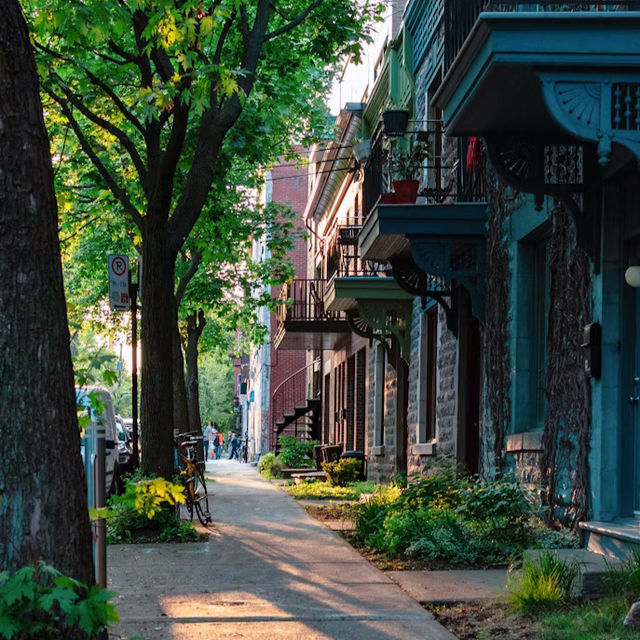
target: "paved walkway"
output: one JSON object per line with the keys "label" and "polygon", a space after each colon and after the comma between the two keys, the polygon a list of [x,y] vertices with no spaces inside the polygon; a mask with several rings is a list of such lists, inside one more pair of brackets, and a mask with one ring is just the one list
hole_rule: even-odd
{"label": "paved walkway", "polygon": [[121,621],[113,631],[125,637],[137,635],[152,640],[456,640],[433,617],[381,572],[366,561],[341,538],[308,515],[294,500],[258,476],[253,468],[231,461],[208,462],[207,471],[217,479],[212,485],[214,524],[209,542],[191,544],[125,545],[109,547],[109,587],[118,593],[117,604]]}

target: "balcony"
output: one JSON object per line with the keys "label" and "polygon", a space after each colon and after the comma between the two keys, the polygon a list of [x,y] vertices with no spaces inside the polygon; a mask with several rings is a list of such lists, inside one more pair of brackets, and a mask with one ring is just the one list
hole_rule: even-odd
{"label": "balcony", "polygon": [[295,279],[284,286],[279,297],[276,316],[276,329],[273,343],[275,348],[283,350],[332,349],[338,340],[350,332],[344,313],[327,310],[324,302],[327,280],[317,279]]}
{"label": "balcony", "polygon": [[[479,0],[447,0],[445,7],[445,78],[434,100],[442,108],[448,134],[455,136],[483,136],[493,160],[506,163],[505,170],[514,173],[514,164],[526,165],[534,153],[538,167],[544,167],[544,155],[552,144],[588,143],[602,166],[608,164],[614,143],[625,146],[640,158],[640,11],[626,10],[638,3],[602,2],[550,2],[533,4],[521,2],[490,2]],[[557,183],[557,176],[549,176],[547,184]]]}

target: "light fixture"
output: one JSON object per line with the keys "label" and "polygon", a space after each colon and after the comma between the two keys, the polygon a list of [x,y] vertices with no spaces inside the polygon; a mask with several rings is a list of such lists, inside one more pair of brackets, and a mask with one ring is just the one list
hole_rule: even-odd
{"label": "light fixture", "polygon": [[630,286],[634,288],[640,288],[640,266],[629,266],[625,272],[624,277],[626,283]]}

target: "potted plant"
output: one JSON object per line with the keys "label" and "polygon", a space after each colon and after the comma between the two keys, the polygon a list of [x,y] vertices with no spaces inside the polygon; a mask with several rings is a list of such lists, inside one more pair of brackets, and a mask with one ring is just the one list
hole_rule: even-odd
{"label": "potted plant", "polygon": [[415,203],[417,198],[419,186],[419,177],[425,161],[429,156],[429,149],[427,143],[420,141],[412,141],[407,151],[395,149],[391,157],[391,168],[393,188],[396,195],[395,199],[396,203]]}

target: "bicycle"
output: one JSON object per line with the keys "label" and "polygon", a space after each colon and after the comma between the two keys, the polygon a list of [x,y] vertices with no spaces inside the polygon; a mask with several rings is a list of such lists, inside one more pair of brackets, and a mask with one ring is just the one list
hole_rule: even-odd
{"label": "bicycle", "polygon": [[[176,447],[180,469],[180,478],[184,488],[185,504],[192,522],[194,513],[202,525],[206,527],[212,520],[209,510],[208,493],[203,471],[196,461],[195,447],[199,445],[202,447],[202,437],[195,437],[190,434],[178,434],[176,441]],[[182,448],[185,453],[181,453]]]}

